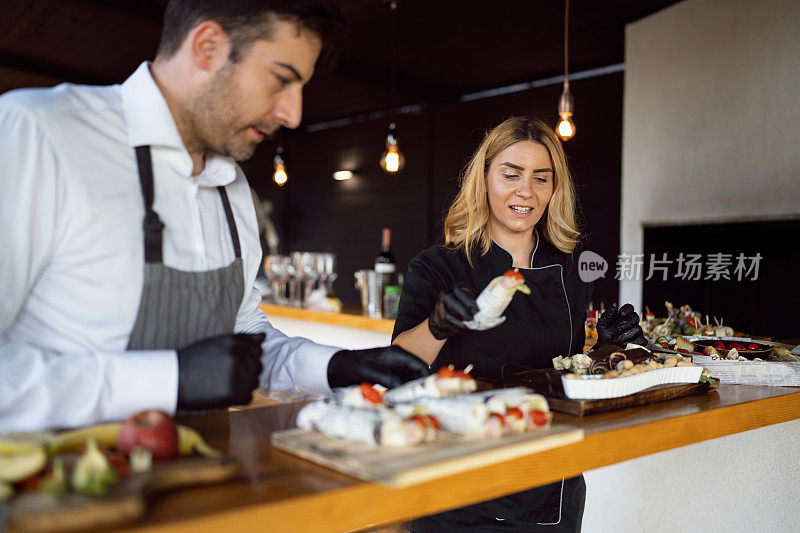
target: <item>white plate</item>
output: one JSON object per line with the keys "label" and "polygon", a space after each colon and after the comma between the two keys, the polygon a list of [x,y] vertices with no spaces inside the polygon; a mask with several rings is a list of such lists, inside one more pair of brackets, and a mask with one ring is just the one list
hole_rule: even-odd
{"label": "white plate", "polygon": [[666,384],[695,383],[699,382],[703,368],[699,366],[691,366],[689,367],[673,367],[647,371],[630,376],[603,379],[601,375],[588,375],[582,376],[578,379],[568,379],[562,375],[562,381],[565,394],[569,399],[597,399],[616,398],[639,392],[654,386]]}

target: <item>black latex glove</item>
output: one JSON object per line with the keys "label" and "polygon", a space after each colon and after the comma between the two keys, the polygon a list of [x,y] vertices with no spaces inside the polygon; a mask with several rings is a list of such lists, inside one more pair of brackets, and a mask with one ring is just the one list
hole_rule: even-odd
{"label": "black latex glove", "polygon": [[628,343],[632,343],[647,347],[647,341],[639,324],[639,316],[635,311],[631,304],[625,304],[618,311],[615,305],[601,315],[597,323],[598,340],[597,345],[611,344],[617,346],[623,347]]}
{"label": "black latex glove", "polygon": [[432,314],[430,315],[428,325],[430,331],[436,339],[441,340],[469,331],[462,321],[470,321],[478,311],[474,293],[471,288],[463,283],[458,283],[451,293],[442,292]]}
{"label": "black latex glove", "polygon": [[264,333],[226,335],[205,339],[178,351],[179,382],[178,387],[178,407],[182,409],[199,409],[220,408],[251,403],[252,391],[259,385],[259,376],[263,368],[260,358],[262,353],[261,344],[265,337]]}
{"label": "black latex glove", "polygon": [[331,388],[344,387],[365,382],[378,383],[388,388],[396,387],[407,381],[427,376],[430,372],[427,364],[417,357],[396,345],[392,346],[358,350],[343,350],[335,353],[329,363],[327,371],[328,384]]}

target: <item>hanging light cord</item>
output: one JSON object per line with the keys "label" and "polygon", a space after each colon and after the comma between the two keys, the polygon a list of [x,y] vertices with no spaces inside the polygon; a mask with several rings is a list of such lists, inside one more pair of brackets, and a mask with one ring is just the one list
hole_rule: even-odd
{"label": "hanging light cord", "polygon": [[396,105],[397,66],[397,0],[391,0],[390,4],[390,8],[392,12],[391,45],[391,56],[390,79],[391,90],[390,95],[390,109],[394,109]]}
{"label": "hanging light cord", "polygon": [[564,79],[568,84],[568,28],[569,6],[569,0],[565,0],[564,32]]}

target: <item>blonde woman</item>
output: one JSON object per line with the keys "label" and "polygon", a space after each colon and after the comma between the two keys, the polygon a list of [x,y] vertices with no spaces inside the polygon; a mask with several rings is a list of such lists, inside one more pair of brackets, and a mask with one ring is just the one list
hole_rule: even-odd
{"label": "blonde woman", "polygon": [[[423,359],[434,369],[451,364],[460,369],[472,363],[476,377],[501,374],[503,366],[549,368],[553,357],[581,352],[584,344],[584,325],[590,286],[578,279],[577,258],[572,256],[580,235],[576,221],[576,196],[561,144],[551,129],[539,120],[513,116],[488,132],[464,171],[459,192],[445,220],[445,245],[426,249],[411,261],[403,290],[392,341]],[[581,476],[528,491],[414,521],[411,531],[540,531],[579,531],[586,487]],[[518,268],[532,294],[516,293],[504,314],[507,320],[493,329],[473,332],[463,324],[477,312],[474,298],[492,279],[513,268]],[[638,336],[629,322],[624,312],[606,313],[603,342]]]}

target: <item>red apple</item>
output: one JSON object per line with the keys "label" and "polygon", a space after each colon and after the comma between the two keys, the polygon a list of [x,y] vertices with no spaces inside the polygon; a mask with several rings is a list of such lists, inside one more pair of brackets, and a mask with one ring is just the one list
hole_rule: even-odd
{"label": "red apple", "polygon": [[124,453],[129,454],[132,448],[137,446],[149,449],[152,453],[154,459],[168,459],[176,456],[178,451],[178,434],[175,422],[169,415],[159,410],[145,410],[130,416],[122,425],[118,438],[117,445],[118,449]]}

